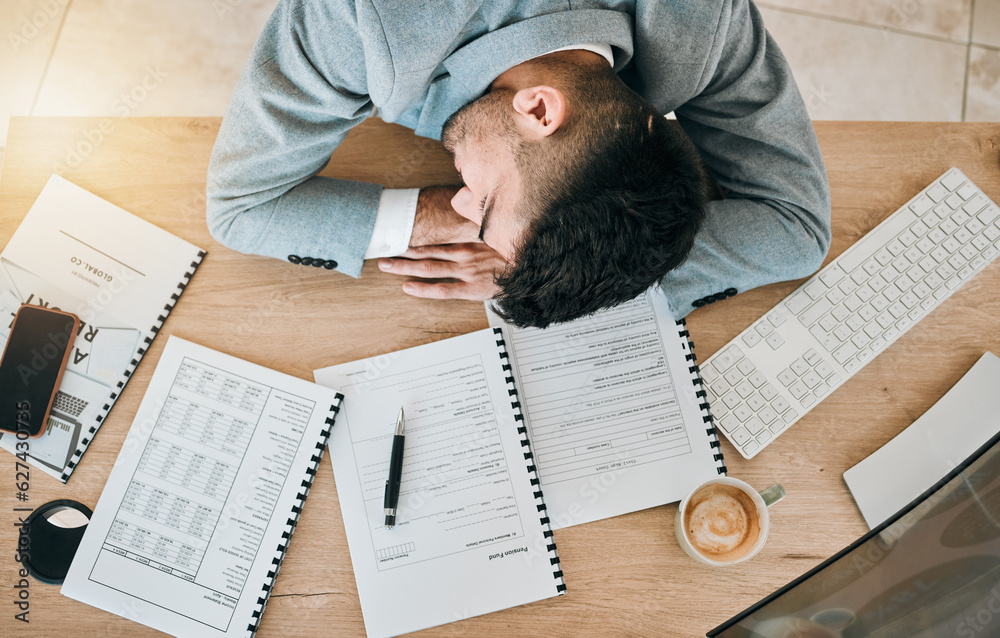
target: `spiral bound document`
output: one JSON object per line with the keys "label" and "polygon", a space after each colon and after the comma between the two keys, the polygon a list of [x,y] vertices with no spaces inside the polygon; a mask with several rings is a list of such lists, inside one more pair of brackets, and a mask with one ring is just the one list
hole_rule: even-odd
{"label": "spiral bound document", "polygon": [[519,391],[519,406],[532,444],[541,487],[545,494],[552,527],[558,529],[678,501],[699,484],[727,471],[685,322],[676,322],[658,286],[631,301],[584,318],[543,329],[508,326],[486,306],[491,325],[504,326],[510,369]]}
{"label": "spiral bound document", "polygon": [[170,337],[61,590],[67,596],[175,636],[192,637],[252,636],[256,631],[331,432],[342,397],[334,391],[176,338]]}
{"label": "spiral bound document", "polygon": [[[40,469],[66,483],[205,255],[204,251],[53,174],[0,256],[0,317],[0,349],[5,344],[13,316],[22,303],[62,309],[80,316],[80,327],[43,436],[30,442],[29,460]],[[0,447],[14,452],[17,440],[11,435],[2,435]]]}
{"label": "spiral bound document", "polygon": [[[368,637],[397,635],[560,595],[566,590],[531,444],[520,410],[515,378],[511,375],[502,330],[495,328],[314,372],[317,383],[338,389],[344,396],[344,407],[330,441],[331,459]],[[406,422],[401,489],[394,528],[386,529],[383,500],[397,415],[401,406],[405,409]]]}

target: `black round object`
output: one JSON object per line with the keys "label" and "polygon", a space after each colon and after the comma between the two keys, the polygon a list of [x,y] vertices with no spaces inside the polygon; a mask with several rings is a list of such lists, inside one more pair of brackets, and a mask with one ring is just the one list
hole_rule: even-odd
{"label": "black round object", "polygon": [[29,515],[26,522],[28,545],[24,550],[18,545],[22,564],[31,576],[46,584],[61,585],[64,580],[87,526],[83,525],[73,528],[60,527],[49,521],[49,515],[55,514],[55,510],[70,508],[83,513],[89,521],[92,516],[92,511],[82,503],[67,499],[60,499],[44,504]]}

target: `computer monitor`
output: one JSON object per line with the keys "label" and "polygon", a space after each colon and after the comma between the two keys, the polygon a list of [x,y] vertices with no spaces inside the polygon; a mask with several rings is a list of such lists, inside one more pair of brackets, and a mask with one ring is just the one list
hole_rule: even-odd
{"label": "computer monitor", "polygon": [[709,632],[708,637],[735,638],[851,638],[863,636],[875,638],[983,638],[1000,636],[1000,432],[934,486],[856,542],[801,577]]}

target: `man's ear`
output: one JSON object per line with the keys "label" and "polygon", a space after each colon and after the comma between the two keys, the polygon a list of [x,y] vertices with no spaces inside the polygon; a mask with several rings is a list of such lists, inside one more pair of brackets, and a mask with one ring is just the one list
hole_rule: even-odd
{"label": "man's ear", "polygon": [[516,113],[516,120],[524,138],[530,141],[534,141],[553,134],[565,121],[568,114],[568,105],[562,92],[552,87],[542,85],[519,90],[515,95],[513,101],[513,107]]}

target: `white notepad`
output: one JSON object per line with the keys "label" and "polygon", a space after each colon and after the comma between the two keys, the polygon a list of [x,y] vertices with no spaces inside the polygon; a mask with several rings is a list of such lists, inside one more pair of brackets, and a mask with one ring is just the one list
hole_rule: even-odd
{"label": "white notepad", "polygon": [[844,478],[870,528],[876,527],[931,487],[986,442],[1000,430],[1000,358],[987,351],[972,368],[936,403],[911,425],[878,450],[844,473]]}
{"label": "white notepad", "polygon": [[502,327],[553,530],[679,501],[698,485],[726,471],[717,436],[711,421],[686,328],[675,321],[661,290],[657,286],[634,300],[581,319],[543,329],[509,327],[487,307],[491,325]]}
{"label": "white notepad", "polygon": [[332,390],[172,337],[167,344],[61,589],[67,596],[175,636],[188,637],[252,636],[255,632],[324,449],[341,398]]}
{"label": "white notepad", "polygon": [[[53,174],[0,256],[0,316],[12,316],[23,303],[58,308],[78,315],[82,322],[43,437],[31,441],[29,460],[38,468],[66,483],[204,257],[205,251]],[[0,436],[0,447],[15,452],[17,439],[10,434]],[[6,343],[10,321],[0,321],[0,351]]]}
{"label": "white notepad", "polygon": [[[344,405],[330,439],[331,458],[368,637],[393,636],[555,596],[565,591],[557,556],[516,401],[516,392],[505,372],[502,339],[492,328],[431,344],[315,371],[316,382],[336,388],[344,394]],[[395,528],[385,528],[383,499],[396,420],[400,407],[405,407],[406,423],[402,481]]]}

